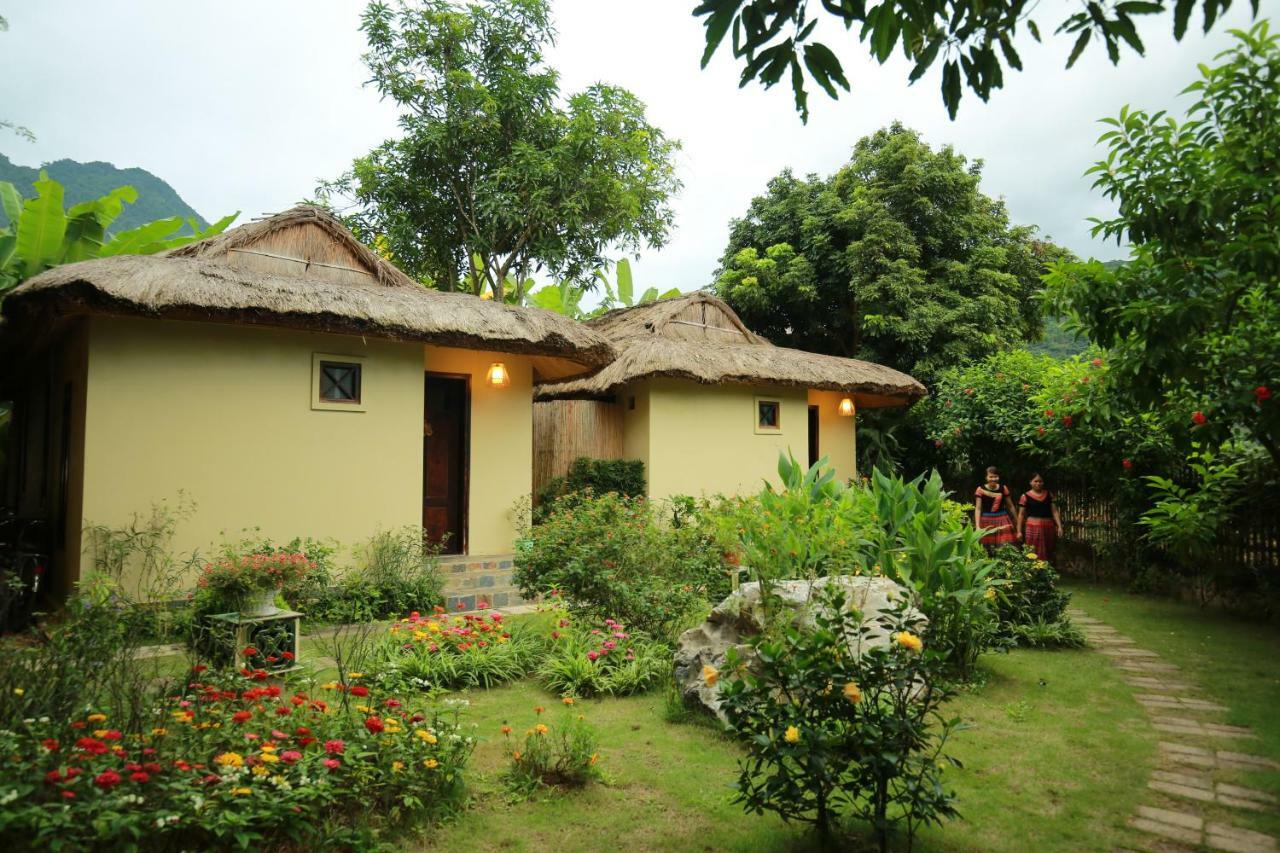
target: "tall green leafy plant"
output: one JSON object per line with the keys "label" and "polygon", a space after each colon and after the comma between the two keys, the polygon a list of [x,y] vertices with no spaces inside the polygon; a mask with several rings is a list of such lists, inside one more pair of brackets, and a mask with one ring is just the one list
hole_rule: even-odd
{"label": "tall green leafy plant", "polygon": [[[40,179],[34,183],[37,196],[25,199],[13,184],[0,181],[0,201],[11,225],[0,230],[0,294],[42,271],[62,264],[123,254],[151,254],[219,234],[228,227],[238,214],[231,214],[202,230],[195,221],[175,217],[159,220],[116,234],[109,233],[110,226],[121,213],[124,205],[137,202],[138,192],[130,186],[120,187],[101,197],[64,208],[64,192],[61,183],[51,179],[42,170]],[[178,233],[187,225],[192,233]]]}

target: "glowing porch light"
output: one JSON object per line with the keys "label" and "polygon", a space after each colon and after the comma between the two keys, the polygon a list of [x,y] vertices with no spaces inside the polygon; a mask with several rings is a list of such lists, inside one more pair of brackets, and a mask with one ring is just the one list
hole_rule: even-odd
{"label": "glowing porch light", "polygon": [[500,362],[495,362],[489,367],[486,378],[488,383],[495,387],[506,387],[510,385],[510,378],[509,373],[504,363]]}
{"label": "glowing porch light", "polygon": [[845,397],[840,401],[838,409],[840,416],[854,417],[855,411],[854,403],[850,397]]}

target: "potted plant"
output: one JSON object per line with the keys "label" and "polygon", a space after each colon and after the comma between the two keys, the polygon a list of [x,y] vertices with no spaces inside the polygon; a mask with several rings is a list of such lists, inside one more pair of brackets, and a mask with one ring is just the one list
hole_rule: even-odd
{"label": "potted plant", "polygon": [[240,613],[245,616],[269,616],[279,611],[274,602],[277,594],[285,584],[300,579],[317,565],[303,553],[279,551],[225,557],[205,565],[198,581],[199,587],[215,591],[229,599],[238,601]]}

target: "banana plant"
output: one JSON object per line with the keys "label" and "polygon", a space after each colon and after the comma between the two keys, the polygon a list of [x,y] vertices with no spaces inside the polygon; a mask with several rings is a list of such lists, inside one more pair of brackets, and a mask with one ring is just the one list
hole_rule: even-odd
{"label": "banana plant", "polygon": [[586,315],[580,303],[587,291],[585,287],[565,280],[556,284],[550,284],[530,293],[529,300],[532,305],[559,313],[575,319],[583,319]]}
{"label": "banana plant", "polygon": [[656,287],[649,287],[640,295],[639,299],[634,299],[634,286],[632,273],[629,261],[624,258],[616,263],[615,283],[610,282],[604,271],[600,270],[595,271],[594,275],[601,283],[605,291],[605,297],[601,305],[601,312],[620,307],[630,307],[669,298],[680,296],[682,292],[676,287],[660,293]]}
{"label": "banana plant", "polygon": [[[177,216],[154,221],[123,232],[109,235],[108,230],[127,204],[135,203],[139,195],[132,186],[120,187],[99,198],[79,203],[64,211],[64,191],[62,185],[42,171],[34,186],[36,197],[25,199],[12,183],[0,181],[0,202],[9,220],[10,226],[0,230],[0,295],[42,271],[63,264],[124,254],[151,254],[222,233],[239,214],[227,215],[203,230],[195,220]],[[179,234],[184,225],[190,226],[191,234]]]}

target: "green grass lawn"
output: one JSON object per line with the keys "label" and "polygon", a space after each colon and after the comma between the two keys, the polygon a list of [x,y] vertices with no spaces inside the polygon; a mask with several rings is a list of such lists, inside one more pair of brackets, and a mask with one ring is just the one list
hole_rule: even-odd
{"label": "green grass lawn", "polygon": [[[1166,660],[1182,668],[1167,677],[1192,687],[1196,695],[1227,706],[1231,711],[1218,714],[1181,714],[1209,721],[1251,727],[1258,739],[1195,739],[1166,735],[1164,739],[1265,756],[1280,762],[1280,628],[1249,622],[1235,616],[1182,603],[1133,595],[1107,587],[1079,584],[1071,586],[1075,605],[1133,639],[1137,645],[1159,653]],[[1260,814],[1212,806],[1202,811],[1210,820],[1220,820],[1280,837],[1280,814]],[[1214,779],[1280,793],[1280,772],[1217,771]],[[1165,804],[1177,808],[1176,801],[1169,800]]]}

